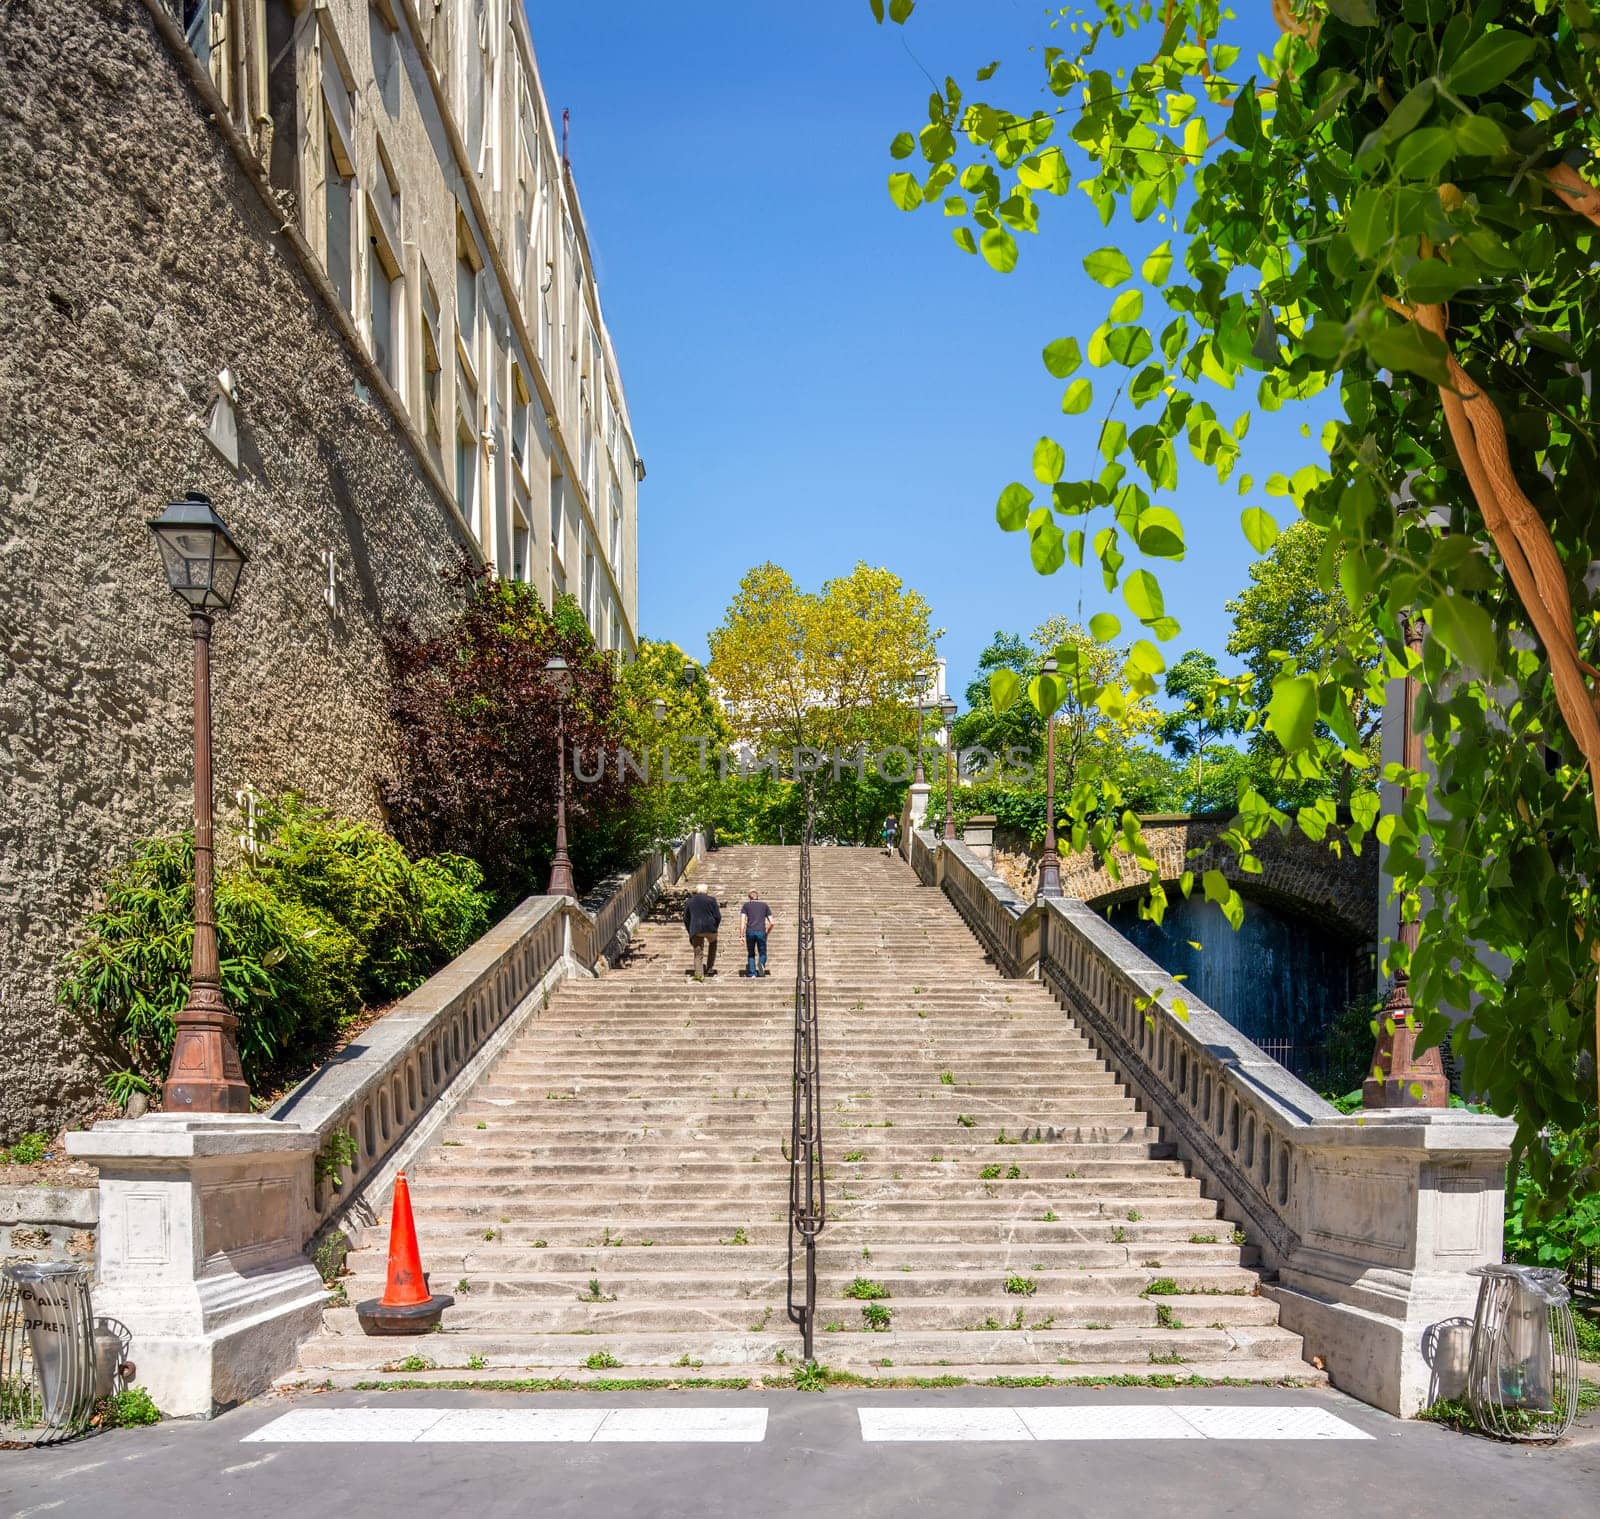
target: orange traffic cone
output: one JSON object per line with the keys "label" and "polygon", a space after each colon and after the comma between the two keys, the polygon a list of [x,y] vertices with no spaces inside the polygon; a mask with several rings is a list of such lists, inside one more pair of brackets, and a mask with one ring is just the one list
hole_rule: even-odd
{"label": "orange traffic cone", "polygon": [[423,1272],[407,1180],[403,1172],[397,1176],[392,1202],[392,1217],[385,1294],[380,1298],[359,1303],[356,1311],[363,1330],[370,1335],[418,1334],[430,1331],[439,1325],[444,1309],[454,1304],[451,1296],[430,1294],[427,1275]]}

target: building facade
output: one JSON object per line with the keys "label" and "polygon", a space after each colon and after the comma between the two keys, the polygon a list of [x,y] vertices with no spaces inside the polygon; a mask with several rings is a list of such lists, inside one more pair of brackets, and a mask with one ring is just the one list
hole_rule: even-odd
{"label": "building facade", "polygon": [[[583,599],[598,642],[628,657],[635,643],[637,457],[597,302],[582,221],[538,85],[521,13],[471,11],[478,60],[463,59],[451,40],[468,15],[445,5],[418,34],[407,11],[218,0],[202,14],[175,0],[88,0],[69,12],[39,0],[10,0],[0,35],[0,749],[0,1143],[83,1119],[101,1102],[99,1074],[118,1060],[56,1003],[60,963],[106,878],[146,838],[187,828],[191,819],[192,693],[188,621],[169,593],[145,522],[190,488],[210,496],[250,556],[234,607],[215,622],[213,665],[219,849],[237,849],[242,794],[295,792],[342,815],[380,820],[394,751],[384,639],[401,624],[439,632],[459,610],[463,558]],[[483,145],[470,174],[459,166],[469,140]]]}
{"label": "building facade", "polygon": [[588,236],[558,122],[542,88],[524,7],[511,0],[165,0],[264,170],[284,212],[311,248],[383,379],[387,402],[406,417],[483,554],[503,574],[533,583],[547,603],[563,591],[578,598],[598,645],[630,658],[637,643],[637,509],[642,467],[600,302]]}

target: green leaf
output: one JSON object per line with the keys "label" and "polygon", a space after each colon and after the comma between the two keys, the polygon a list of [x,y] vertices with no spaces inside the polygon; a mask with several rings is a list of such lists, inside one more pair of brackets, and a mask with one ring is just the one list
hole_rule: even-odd
{"label": "green leaf", "polygon": [[1202,878],[1202,883],[1205,899],[1219,904],[1226,901],[1232,889],[1221,869],[1212,868],[1205,871]]}
{"label": "green leaf", "polygon": [[1088,623],[1090,634],[1097,642],[1108,643],[1120,632],[1120,620],[1114,615],[1107,612],[1093,614]]}
{"label": "green leaf", "polygon": [[1455,155],[1456,141],[1454,133],[1444,128],[1430,127],[1413,131],[1400,141],[1393,154],[1396,172],[1406,179],[1433,180]]}
{"label": "green leaf", "polygon": [[1025,526],[1029,508],[1034,498],[1032,492],[1019,482],[1011,482],[1001,491],[996,508],[996,520],[1004,531],[1019,531]]}
{"label": "green leaf", "polygon": [[885,19],[885,11],[884,0],[868,0],[876,22],[881,25]]}
{"label": "green leaf", "polygon": [[916,139],[908,132],[902,131],[893,138],[890,145],[890,154],[897,159],[904,159],[910,156],[916,149]]}
{"label": "green leaf", "polygon": [[1170,275],[1173,263],[1170,241],[1164,241],[1147,255],[1141,267],[1141,273],[1146,282],[1156,286],[1163,285]]}
{"label": "green leaf", "polygon": [[1141,551],[1149,556],[1178,560],[1184,557],[1186,547],[1179,518],[1168,507],[1152,506],[1140,512],[1135,525],[1134,536]]}
{"label": "green leaf", "polygon": [[1407,292],[1414,301],[1423,304],[1431,304],[1447,300],[1459,290],[1472,282],[1471,278],[1438,258],[1426,258],[1415,264],[1405,277]]}
{"label": "green leaf", "polygon": [[1098,283],[1109,288],[1121,284],[1131,277],[1131,266],[1127,258],[1119,249],[1109,247],[1093,251],[1083,259],[1083,266],[1090,277]]}
{"label": "green leaf", "polygon": [[1439,385],[1448,384],[1448,371],[1445,346],[1439,338],[1407,320],[1369,334],[1366,341],[1367,352],[1372,361],[1380,367],[1417,374]]}
{"label": "green leaf", "polygon": [[986,261],[998,272],[1009,273],[1015,268],[1018,260],[1018,251],[1016,242],[1010,231],[1004,227],[996,226],[985,232],[980,243],[981,252]]}
{"label": "green leaf", "polygon": [[906,172],[891,173],[888,179],[888,187],[891,200],[903,211],[909,212],[917,209],[923,203],[923,194],[921,185],[915,176]]}
{"label": "green leaf", "polygon": [[1078,342],[1075,338],[1068,337],[1055,340],[1046,346],[1043,352],[1044,365],[1052,376],[1062,379],[1071,376],[1081,363],[1081,354]]}
{"label": "green leaf", "polygon": [[976,81],[983,82],[992,78],[1000,66],[1000,61],[996,60],[976,71]]}
{"label": "green leaf", "polygon": [[1008,669],[998,669],[989,674],[989,687],[991,704],[995,713],[1004,713],[1014,704],[1021,690],[1021,681],[1016,672]]}
{"label": "green leaf", "polygon": [[1106,335],[1105,342],[1107,350],[1116,361],[1130,368],[1140,365],[1149,357],[1153,350],[1151,338],[1146,330],[1139,326],[1113,327]]}
{"label": "green leaf", "polygon": [[1492,675],[1497,665],[1497,652],[1493,624],[1489,614],[1482,606],[1460,595],[1446,594],[1428,608],[1430,628],[1437,639],[1459,662],[1483,678]]}
{"label": "green leaf", "polygon": [[1316,684],[1309,676],[1281,677],[1274,684],[1265,724],[1277,737],[1286,752],[1295,753],[1308,747],[1312,742],[1318,710]]}
{"label": "green leaf", "polygon": [[964,226],[960,226],[952,229],[952,236],[957,245],[965,252],[975,256],[978,250],[975,236],[971,228]]}
{"label": "green leaf", "polygon": [[1115,323],[1123,323],[1136,321],[1142,313],[1143,303],[1143,293],[1135,287],[1121,293],[1113,300],[1108,314],[1109,320]]}
{"label": "green leaf", "polygon": [[1062,407],[1063,412],[1070,415],[1083,413],[1092,403],[1093,393],[1091,380],[1084,378],[1080,378],[1073,381],[1066,389],[1063,396]]}
{"label": "green leaf", "polygon": [[1051,520],[1042,523],[1032,530],[1030,537],[1030,554],[1036,571],[1041,574],[1052,574],[1061,567],[1065,560],[1064,536],[1060,528]]}
{"label": "green leaf", "polygon": [[1129,662],[1137,669],[1149,675],[1161,674],[1166,668],[1165,660],[1159,651],[1147,640],[1141,639],[1135,641],[1130,647],[1128,656]]}
{"label": "green leaf", "polygon": [[1279,537],[1279,528],[1274,518],[1262,508],[1252,506],[1245,509],[1241,515],[1241,522],[1246,539],[1259,555],[1267,553]]}
{"label": "green leaf", "polygon": [[903,24],[911,15],[915,7],[916,0],[889,0],[889,15],[891,20],[897,24]]}
{"label": "green leaf", "polygon": [[1033,452],[1032,466],[1034,475],[1042,484],[1051,485],[1060,479],[1064,469],[1065,461],[1064,451],[1061,445],[1048,437],[1040,437]]}
{"label": "green leaf", "polygon": [[1394,234],[1392,195],[1386,190],[1370,186],[1356,193],[1348,215],[1346,229],[1356,251],[1363,259],[1370,259],[1390,242]]}
{"label": "green leaf", "polygon": [[1129,574],[1123,584],[1124,599],[1136,618],[1142,623],[1152,623],[1164,614],[1164,600],[1158,581],[1149,571],[1138,569]]}
{"label": "green leaf", "polygon": [[1453,127],[1458,151],[1466,156],[1497,157],[1509,151],[1510,144],[1504,130],[1493,118],[1480,114],[1458,118]]}
{"label": "green leaf", "polygon": [[1378,19],[1377,12],[1372,0],[1327,0],[1329,12],[1348,25],[1356,27],[1369,27],[1377,24]]}
{"label": "green leaf", "polygon": [[1468,47],[1447,71],[1448,84],[1456,94],[1481,95],[1497,87],[1525,62],[1537,46],[1535,38],[1511,29],[1502,29],[1487,33]]}

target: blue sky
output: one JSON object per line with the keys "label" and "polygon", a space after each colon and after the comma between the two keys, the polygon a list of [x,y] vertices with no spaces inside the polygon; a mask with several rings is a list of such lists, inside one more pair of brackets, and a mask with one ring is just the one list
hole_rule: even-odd
{"label": "blue sky", "polygon": [[[612,4],[530,8],[532,33],[552,111],[571,108],[573,163],[641,452],[648,468],[640,505],[640,632],[680,643],[698,658],[746,568],[770,557],[811,589],[863,559],[890,567],[929,599],[958,694],[995,629],[1027,631],[1050,615],[1125,609],[1102,591],[1097,570],[1035,574],[1023,534],[1002,534],[992,516],[998,488],[1027,474],[1034,441],[1047,430],[1076,458],[1093,455],[1104,386],[1089,414],[1067,419],[1038,355],[1049,338],[1087,335],[1104,317],[1108,296],[1081,272],[1082,254],[1111,242],[1158,241],[1165,229],[1101,224],[1085,197],[1041,198],[1043,231],[1008,278],[957,250],[937,212],[900,213],[886,196],[890,137],[924,123],[929,78],[952,74],[970,90],[976,68],[1003,58],[994,98],[1019,105],[1034,97],[1048,12],[1018,0],[922,0],[908,28],[875,27],[866,1],[613,0]],[[1198,646],[1221,655],[1229,624],[1223,603],[1245,585],[1251,553],[1238,526],[1243,500],[1189,463],[1171,501],[1184,521],[1190,550],[1182,565],[1154,564],[1182,630],[1167,654]],[[1242,466],[1258,479],[1316,457],[1288,412],[1255,417]],[[1227,396],[1218,409],[1230,419],[1246,402]],[[1243,34],[1265,46],[1269,33],[1257,24]],[[1283,522],[1289,508],[1256,495]]]}

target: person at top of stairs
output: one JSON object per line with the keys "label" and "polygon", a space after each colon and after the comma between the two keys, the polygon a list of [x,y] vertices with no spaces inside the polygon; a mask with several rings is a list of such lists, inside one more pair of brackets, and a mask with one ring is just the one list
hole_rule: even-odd
{"label": "person at top of stairs", "polygon": [[741,905],[740,914],[745,936],[747,956],[747,968],[744,974],[750,978],[767,977],[767,935],[774,921],[770,906],[760,897],[757,887],[749,889],[747,901]]}
{"label": "person at top of stairs", "polygon": [[689,895],[684,910],[683,920],[693,949],[693,964],[690,973],[697,982],[716,974],[715,967],[717,936],[721,918],[720,906],[708,883],[701,882]]}

